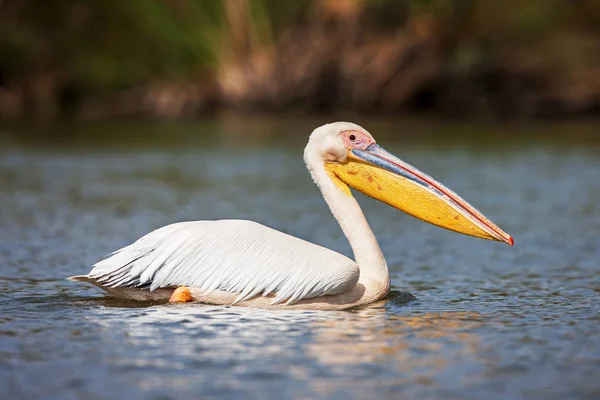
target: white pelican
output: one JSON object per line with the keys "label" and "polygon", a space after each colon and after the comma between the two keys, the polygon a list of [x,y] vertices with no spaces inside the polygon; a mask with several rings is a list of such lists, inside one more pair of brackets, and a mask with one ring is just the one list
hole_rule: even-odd
{"label": "white pelican", "polygon": [[366,130],[354,123],[338,122],[321,126],[313,131],[304,152],[304,160],[310,173],[350,243],[356,261],[333,251],[251,221],[239,220],[198,221],[175,223],[156,230],[94,264],[89,274],[67,278],[73,281],[90,282],[117,297],[138,300],[168,300],[172,302],[198,301],[203,303],[271,308],[335,310],[351,309],[385,299],[389,295],[390,281],[387,264],[377,241],[361,209],[351,193],[350,187],[425,221],[466,235],[513,244],[513,239],[455,193],[429,176],[397,158],[379,146]]}

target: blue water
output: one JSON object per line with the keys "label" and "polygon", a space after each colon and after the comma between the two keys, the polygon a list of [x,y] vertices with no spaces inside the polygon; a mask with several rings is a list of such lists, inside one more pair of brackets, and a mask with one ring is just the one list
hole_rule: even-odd
{"label": "blue water", "polygon": [[[384,147],[454,189],[515,238],[515,247],[462,236],[425,224],[376,201],[357,194],[390,265],[394,293],[386,305],[350,312],[291,312],[189,304],[181,305],[143,304],[112,299],[94,287],[63,281],[66,276],[85,273],[94,261],[157,227],[185,219],[248,218],[350,255],[350,248],[303,166],[301,155],[307,134],[297,125],[284,132],[289,137],[253,135],[239,138],[240,127],[223,126],[215,136],[208,126],[164,126],[157,135],[173,132],[174,137],[142,146],[138,143],[105,139],[87,144],[84,131],[63,141],[4,139],[0,152],[0,386],[3,399],[84,399],[255,398],[272,399],[299,398],[594,399],[600,395],[600,148],[594,140],[572,139],[570,131],[551,139],[515,135],[511,140],[487,142],[490,135],[456,135],[465,127],[427,137],[403,137],[387,125],[371,131]],[[412,292],[419,300],[405,303],[398,292]],[[141,127],[131,134],[144,135]]]}

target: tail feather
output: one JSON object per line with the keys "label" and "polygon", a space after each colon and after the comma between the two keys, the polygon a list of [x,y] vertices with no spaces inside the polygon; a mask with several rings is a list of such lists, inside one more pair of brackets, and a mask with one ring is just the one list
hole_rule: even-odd
{"label": "tail feather", "polygon": [[90,283],[104,290],[110,294],[118,298],[142,301],[168,301],[175,288],[162,288],[151,291],[146,288],[122,287],[113,288],[105,286],[98,280],[87,275],[79,275],[66,278],[68,281],[84,282]]}
{"label": "tail feather", "polygon": [[79,275],[75,276],[72,276],[65,279],[71,281],[76,281],[87,282],[95,284],[96,281],[97,280],[86,275]]}

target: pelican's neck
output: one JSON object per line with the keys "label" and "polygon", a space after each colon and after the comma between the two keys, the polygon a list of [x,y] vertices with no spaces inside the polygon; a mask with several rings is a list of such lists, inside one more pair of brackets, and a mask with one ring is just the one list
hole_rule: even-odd
{"label": "pelican's neck", "polygon": [[305,159],[307,166],[315,182],[320,189],[325,200],[348,240],[353,251],[355,259],[360,269],[360,281],[368,280],[381,286],[387,292],[390,283],[388,268],[384,257],[377,240],[368,223],[359,205],[352,195],[344,192],[341,188],[337,186],[329,176],[322,161]]}

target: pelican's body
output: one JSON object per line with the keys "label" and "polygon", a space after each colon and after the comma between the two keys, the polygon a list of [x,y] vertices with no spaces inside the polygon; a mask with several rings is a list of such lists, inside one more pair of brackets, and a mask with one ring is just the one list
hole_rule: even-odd
{"label": "pelican's body", "polygon": [[355,260],[325,248],[250,221],[234,220],[181,222],[158,229],[96,263],[89,274],[68,278],[77,281],[86,281],[98,286],[115,296],[137,300],[168,300],[176,302],[197,301],[207,303],[271,308],[337,310],[350,309],[382,300],[389,294],[390,282],[386,261],[363,213],[350,191],[349,186],[426,221],[461,233],[512,244],[512,238],[451,191],[431,178],[383,150],[366,130],[355,124],[341,122],[320,126],[311,135],[303,156],[307,167],[351,245]]}

